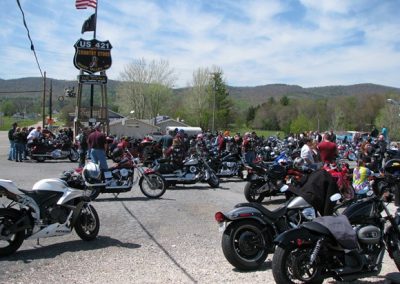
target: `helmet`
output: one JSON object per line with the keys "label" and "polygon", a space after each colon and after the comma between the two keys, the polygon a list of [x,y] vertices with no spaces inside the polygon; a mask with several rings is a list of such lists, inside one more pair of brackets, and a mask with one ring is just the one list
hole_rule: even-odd
{"label": "helmet", "polygon": [[96,164],[94,163],[90,162],[86,164],[82,172],[83,179],[87,182],[90,183],[96,183],[100,181],[101,171],[98,164]]}
{"label": "helmet", "polygon": [[120,162],[123,154],[123,150],[121,148],[117,147],[113,150],[112,155],[112,160],[117,163]]}
{"label": "helmet", "polygon": [[304,159],[300,157],[299,157],[295,158],[295,159],[293,163],[293,166],[296,168],[301,169],[304,164]]}

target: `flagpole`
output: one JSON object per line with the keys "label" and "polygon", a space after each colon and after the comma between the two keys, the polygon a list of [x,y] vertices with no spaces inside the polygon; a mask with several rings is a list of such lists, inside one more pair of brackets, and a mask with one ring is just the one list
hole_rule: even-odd
{"label": "flagpole", "polygon": [[95,11],[95,23],[94,28],[94,32],[93,36],[95,40],[96,38],[97,22],[97,12],[98,8],[99,0],[97,0]]}

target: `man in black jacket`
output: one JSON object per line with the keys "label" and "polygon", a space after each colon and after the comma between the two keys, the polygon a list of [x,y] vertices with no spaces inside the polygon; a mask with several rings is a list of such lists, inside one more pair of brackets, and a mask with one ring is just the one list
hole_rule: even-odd
{"label": "man in black jacket", "polygon": [[15,121],[12,125],[12,127],[8,132],[8,137],[10,144],[9,155],[8,160],[13,161],[11,160],[15,160],[15,155],[16,151],[15,148],[14,137],[13,136],[17,127],[17,123]]}

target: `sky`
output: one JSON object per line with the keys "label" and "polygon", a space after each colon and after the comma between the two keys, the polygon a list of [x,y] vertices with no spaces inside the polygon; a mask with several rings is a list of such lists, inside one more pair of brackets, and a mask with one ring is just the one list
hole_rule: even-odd
{"label": "sky", "polygon": [[[231,86],[256,86],[270,84],[287,84],[309,87],[371,83],[395,87],[400,87],[400,0],[165,0],[98,0],[97,39],[101,41],[109,40],[112,45],[112,67],[106,72],[109,79],[119,80],[124,69],[135,60],[144,59],[149,62],[153,60],[167,60],[177,79],[173,87],[185,87],[191,85],[193,74],[198,68],[210,68],[215,65],[222,69],[225,82]],[[75,7],[75,0],[20,0],[40,66],[48,78],[71,80],[76,80],[79,71],[73,66],[74,44],[81,38],[89,40],[93,38],[93,32],[81,33],[82,23],[94,12],[93,8],[78,11]],[[9,79],[41,76],[33,54],[17,1],[11,0],[1,0],[0,21],[0,79]]]}

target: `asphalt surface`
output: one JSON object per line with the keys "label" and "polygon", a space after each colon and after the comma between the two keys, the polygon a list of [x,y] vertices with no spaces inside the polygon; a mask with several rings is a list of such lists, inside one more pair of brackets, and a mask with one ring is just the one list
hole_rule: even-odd
{"label": "asphalt surface", "polygon": [[[98,212],[101,225],[98,238],[91,242],[83,242],[75,232],[66,236],[41,239],[38,245],[36,240],[26,240],[18,251],[12,256],[0,259],[0,283],[180,283],[274,283],[271,268],[271,254],[260,270],[252,272],[240,272],[228,263],[221,250],[221,234],[214,219],[215,212],[230,210],[236,203],[245,202],[243,192],[244,182],[237,180],[222,182],[220,188],[212,189],[206,184],[189,185],[167,190],[161,199],[153,200],[147,199],[136,184],[131,192],[121,194],[117,198],[110,194],[100,195],[93,205]],[[20,188],[31,188],[34,182],[43,178],[58,177],[62,171],[73,168],[77,165],[66,160],[38,163],[31,161],[20,163],[7,161],[8,143],[5,132],[0,132],[0,178],[13,180]],[[385,274],[396,271],[392,260],[385,256],[381,276],[362,280],[354,283],[383,283]],[[274,208],[284,201],[280,197],[263,203],[269,208]],[[327,280],[325,283],[335,282]]]}

